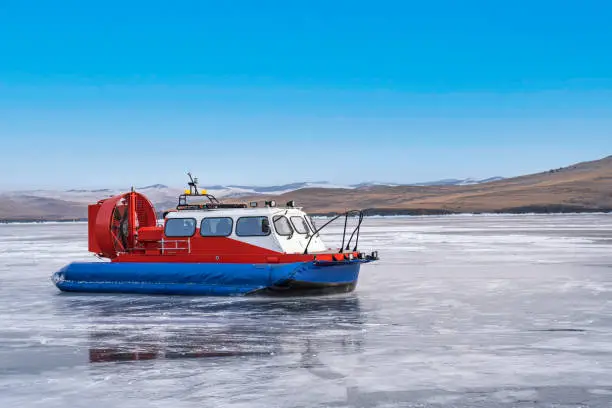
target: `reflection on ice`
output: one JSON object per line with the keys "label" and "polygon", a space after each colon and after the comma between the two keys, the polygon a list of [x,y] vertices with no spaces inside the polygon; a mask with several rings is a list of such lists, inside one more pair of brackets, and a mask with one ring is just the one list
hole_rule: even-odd
{"label": "reflection on ice", "polygon": [[220,302],[185,299],[151,298],[133,299],[127,302],[116,299],[87,300],[71,299],[71,307],[93,313],[90,318],[93,327],[88,330],[89,359],[92,363],[116,361],[240,356],[267,356],[285,353],[302,353],[307,355],[314,349],[322,349],[329,346],[347,353],[357,351],[362,343],[364,333],[361,329],[364,318],[359,309],[359,300],[355,295],[346,297],[308,298],[274,300],[270,299]]}

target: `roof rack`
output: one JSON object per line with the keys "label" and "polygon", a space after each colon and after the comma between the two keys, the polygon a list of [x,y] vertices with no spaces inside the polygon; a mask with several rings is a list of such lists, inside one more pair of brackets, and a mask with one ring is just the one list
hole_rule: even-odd
{"label": "roof rack", "polygon": [[[197,178],[192,177],[191,173],[187,173],[190,179],[189,186],[189,190],[179,196],[179,201],[176,207],[177,210],[197,210],[206,209],[229,208],[247,208],[247,205],[242,203],[238,204],[223,204],[214,196],[205,192],[203,194],[199,191],[197,186],[198,182]],[[198,196],[209,200],[205,203],[200,203],[188,202],[188,198],[197,200]]]}

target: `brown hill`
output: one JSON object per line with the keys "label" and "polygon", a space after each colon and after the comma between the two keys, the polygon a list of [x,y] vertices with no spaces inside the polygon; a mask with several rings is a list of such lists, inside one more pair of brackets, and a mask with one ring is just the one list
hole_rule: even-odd
{"label": "brown hill", "polygon": [[[351,208],[363,208],[374,214],[456,213],[463,212],[555,212],[612,211],[612,155],[600,160],[585,162],[544,172],[487,183],[464,186],[378,186],[355,189],[325,189],[319,188],[303,189],[277,196],[267,197],[281,204],[293,199],[311,213],[336,213]],[[242,199],[262,201],[261,195]]]}
{"label": "brown hill", "polygon": [[22,220],[26,221],[47,220],[68,220],[85,218],[87,214],[87,208],[86,204],[50,198],[25,195],[14,196],[6,195],[0,195],[0,220]]}

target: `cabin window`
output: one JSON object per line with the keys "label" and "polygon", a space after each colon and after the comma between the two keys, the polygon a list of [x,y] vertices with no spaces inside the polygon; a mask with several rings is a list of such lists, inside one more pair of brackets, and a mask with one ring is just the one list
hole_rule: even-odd
{"label": "cabin window", "polygon": [[311,228],[313,232],[316,232],[317,230],[317,228],[312,217],[308,216],[307,219]]}
{"label": "cabin window", "polygon": [[307,234],[309,229],[307,224],[304,218],[297,216],[292,216],[291,219],[291,223],[292,223],[295,230],[300,234]]}
{"label": "cabin window", "polygon": [[200,234],[205,237],[211,237],[218,236],[225,237],[231,235],[232,230],[233,226],[233,222],[232,218],[226,217],[218,217],[214,218],[203,218],[201,223],[200,230]]}
{"label": "cabin window", "polygon": [[275,229],[278,235],[287,236],[289,236],[293,234],[293,230],[290,224],[288,219],[284,216],[275,216],[273,219]]}
{"label": "cabin window", "polygon": [[196,227],[196,220],[192,218],[171,218],[166,221],[164,233],[166,237],[190,237],[194,235]]}
{"label": "cabin window", "polygon": [[236,234],[239,236],[264,236],[269,235],[271,231],[269,221],[267,217],[242,217],[237,220],[236,225]]}

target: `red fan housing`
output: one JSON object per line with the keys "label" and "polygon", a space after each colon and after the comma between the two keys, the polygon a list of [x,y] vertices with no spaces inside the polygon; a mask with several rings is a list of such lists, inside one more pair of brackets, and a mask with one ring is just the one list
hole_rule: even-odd
{"label": "red fan housing", "polygon": [[89,251],[93,252],[102,257],[114,259],[121,253],[132,252],[138,245],[138,230],[143,227],[152,227],[156,225],[156,216],[154,208],[150,201],[142,194],[135,192],[130,192],[99,201],[97,204],[89,205],[88,210]]}

